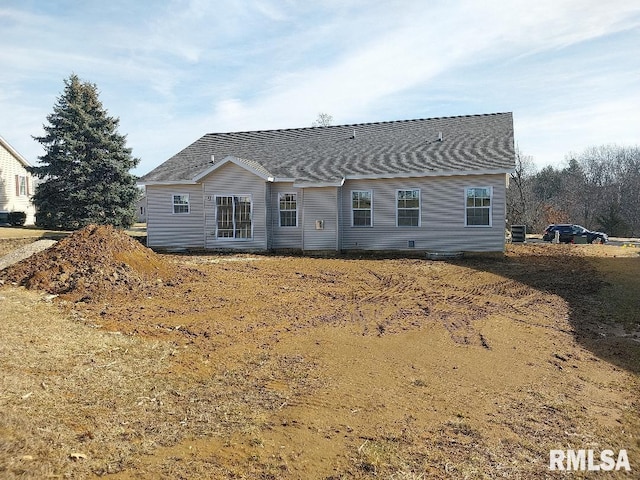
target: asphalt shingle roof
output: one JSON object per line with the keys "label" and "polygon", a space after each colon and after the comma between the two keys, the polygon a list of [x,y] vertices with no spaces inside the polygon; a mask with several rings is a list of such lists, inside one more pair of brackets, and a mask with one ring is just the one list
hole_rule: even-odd
{"label": "asphalt shingle roof", "polygon": [[189,181],[212,166],[212,154],[216,163],[228,156],[234,156],[259,171],[279,179],[294,179],[300,182],[330,182],[355,176],[379,177],[392,176],[466,172],[510,171],[515,165],[512,113],[507,113],[488,114],[307,128],[207,134],[141,178],[140,183]]}

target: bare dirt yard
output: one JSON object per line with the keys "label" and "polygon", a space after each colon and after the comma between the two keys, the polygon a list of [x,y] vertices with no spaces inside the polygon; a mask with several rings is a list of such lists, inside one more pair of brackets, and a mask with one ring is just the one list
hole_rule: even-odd
{"label": "bare dirt yard", "polygon": [[49,249],[1,272],[0,309],[0,478],[219,479],[330,479],[353,478],[422,479],[565,478],[561,473],[549,471],[549,449],[626,450],[632,471],[573,473],[570,478],[639,478],[640,472],[640,257],[636,248],[589,245],[510,245],[504,258],[469,258],[448,262],[409,258],[323,258],[247,255],[158,255],[120,232],[100,227],[74,233]]}

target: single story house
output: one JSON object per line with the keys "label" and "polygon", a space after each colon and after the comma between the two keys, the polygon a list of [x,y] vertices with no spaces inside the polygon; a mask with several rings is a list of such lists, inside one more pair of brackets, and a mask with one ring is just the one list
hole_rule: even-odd
{"label": "single story house", "polygon": [[28,161],[9,144],[5,139],[0,136],[0,224],[7,223],[9,212],[24,212],[26,215],[25,225],[30,225],[35,223],[35,208],[31,200],[34,190],[34,177],[28,172],[27,168],[31,166]]}
{"label": "single story house", "polygon": [[252,251],[291,249],[306,251],[395,250],[501,252],[505,245],[506,190],[509,174],[515,167],[512,113],[492,114],[290,129],[207,134],[142,177],[138,182],[146,187],[148,245],[153,248],[172,248]]}

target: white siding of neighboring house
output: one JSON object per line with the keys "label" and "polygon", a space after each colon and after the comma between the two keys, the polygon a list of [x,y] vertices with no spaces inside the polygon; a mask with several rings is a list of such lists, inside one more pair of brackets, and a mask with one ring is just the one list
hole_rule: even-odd
{"label": "white siding of neighboring house", "polygon": [[[338,210],[338,187],[317,187],[315,188],[304,188],[302,194],[302,199],[301,203],[302,207],[301,220],[303,228],[302,237],[302,249],[306,251],[334,251],[339,249],[339,244],[337,236],[338,220],[337,222]],[[323,229],[316,229],[317,221],[323,222]]]}
{"label": "white siding of neighboring house", "polygon": [[[204,230],[206,234],[205,248],[210,249],[233,250],[267,250],[267,211],[268,195],[267,182],[253,173],[233,163],[229,162],[214,171],[202,180],[203,184],[204,206]],[[243,239],[216,238],[216,214],[215,197],[221,195],[250,195],[252,199],[252,239]]]}
{"label": "white siding of neighboring house", "polygon": [[[270,248],[277,249],[301,249],[302,245],[302,210],[301,206],[302,196],[302,189],[294,188],[292,183],[275,183],[270,185],[270,209],[271,243]],[[279,197],[280,193],[293,193],[297,194],[297,227],[280,227]]]}
{"label": "white siding of neighboring house", "polygon": [[147,200],[145,195],[136,202],[136,218],[137,222],[141,223],[145,223],[147,220]]}
{"label": "white siding of neighboring house", "polygon": [[[341,250],[410,250],[407,243],[411,240],[415,241],[415,250],[484,252],[504,250],[506,196],[506,179],[504,174],[476,176],[452,176],[363,180],[347,180],[342,188]],[[465,227],[465,187],[492,187],[492,227]],[[420,188],[421,225],[417,227],[396,227],[396,190]],[[371,190],[373,194],[373,227],[351,227],[351,194],[352,190]]]}
{"label": "white siding of neighboring house", "polygon": [[[34,190],[34,179],[26,169],[25,165],[0,141],[0,212],[4,212],[21,211],[27,214],[25,225],[32,225],[35,221],[35,209],[31,201]],[[16,177],[27,177],[27,195],[20,195],[17,186],[17,181]]]}
{"label": "white siding of neighboring house", "polygon": [[[193,185],[146,185],[147,211],[147,246],[154,248],[204,248],[203,206],[202,185],[197,184]],[[190,209],[189,213],[173,213],[173,194],[189,194]]]}

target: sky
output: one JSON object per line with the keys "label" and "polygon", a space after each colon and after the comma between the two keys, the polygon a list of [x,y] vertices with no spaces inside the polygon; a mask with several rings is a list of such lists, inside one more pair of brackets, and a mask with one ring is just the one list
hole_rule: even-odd
{"label": "sky", "polygon": [[539,169],[549,164],[560,168],[569,157],[591,146],[610,144],[627,146],[640,145],[640,0],[317,0],[0,0],[0,135],[34,165],[44,152],[36,140],[71,74],[97,85],[104,108],[120,121],[118,132],[127,136],[127,145],[140,162],[134,173],[144,175],[206,133],[308,127],[323,112],[332,115],[334,125],[513,111],[515,140],[522,154],[532,157]]}

